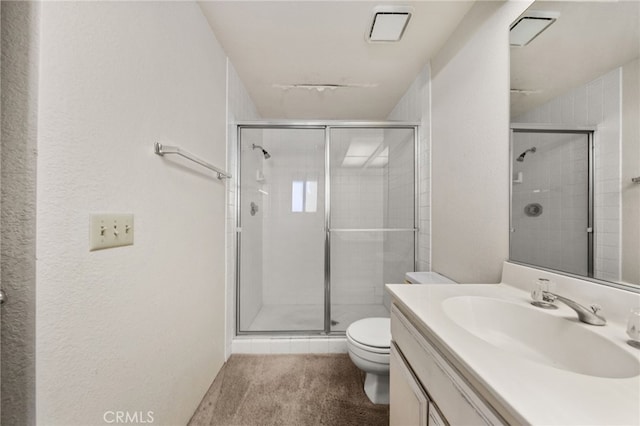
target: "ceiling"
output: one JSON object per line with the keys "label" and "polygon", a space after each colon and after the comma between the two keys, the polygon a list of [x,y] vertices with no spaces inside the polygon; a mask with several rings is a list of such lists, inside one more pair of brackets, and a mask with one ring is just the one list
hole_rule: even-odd
{"label": "ceiling", "polygon": [[[640,56],[640,2],[634,0],[614,2],[537,1],[528,10],[558,11],[560,15],[557,21],[525,47],[519,48],[511,48],[511,115],[515,117],[572,89],[593,80],[611,70],[627,63]],[[514,93],[513,90],[525,90],[525,93]]]}
{"label": "ceiling", "polygon": [[[474,1],[423,1],[397,3],[413,7],[413,14],[401,41],[397,43],[369,43],[365,39],[374,7],[396,2],[341,1],[202,1],[200,5],[216,36],[229,57],[255,104],[263,119],[355,119],[384,120],[426,63],[442,46],[470,8]],[[313,88],[288,88],[293,84],[326,84],[347,85],[352,87],[320,90]]]}

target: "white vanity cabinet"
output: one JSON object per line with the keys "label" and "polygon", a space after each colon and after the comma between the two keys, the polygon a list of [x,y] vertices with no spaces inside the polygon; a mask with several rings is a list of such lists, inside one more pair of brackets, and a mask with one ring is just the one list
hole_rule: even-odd
{"label": "white vanity cabinet", "polygon": [[396,344],[392,343],[390,355],[390,425],[397,425],[444,426],[447,424],[442,417],[434,403],[429,398],[422,386],[405,360],[399,351]]}
{"label": "white vanity cabinet", "polygon": [[493,409],[471,386],[441,354],[425,336],[394,303],[391,310],[391,330],[392,338],[390,368],[390,426],[425,425],[495,425],[508,424]]}
{"label": "white vanity cabinet", "polygon": [[392,342],[390,352],[390,425],[418,425],[423,426],[429,424],[427,419],[429,404],[428,398],[424,390],[405,361],[400,354],[396,345]]}

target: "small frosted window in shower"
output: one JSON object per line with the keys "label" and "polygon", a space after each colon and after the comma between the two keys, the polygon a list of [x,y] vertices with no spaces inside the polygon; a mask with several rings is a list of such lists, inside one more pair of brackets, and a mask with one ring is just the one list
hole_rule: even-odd
{"label": "small frosted window in shower", "polygon": [[317,212],[317,181],[292,181],[292,212]]}
{"label": "small frosted window in shower", "polygon": [[302,212],[304,204],[304,181],[293,181],[292,186],[292,212]]}

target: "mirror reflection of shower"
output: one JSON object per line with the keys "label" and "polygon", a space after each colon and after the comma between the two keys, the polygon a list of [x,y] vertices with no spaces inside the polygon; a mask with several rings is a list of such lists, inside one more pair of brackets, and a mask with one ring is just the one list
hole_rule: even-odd
{"label": "mirror reflection of shower", "polygon": [[523,162],[526,154],[530,152],[535,153],[537,149],[535,146],[524,151],[516,160],[516,161],[521,162]]}
{"label": "mirror reflection of shower", "polygon": [[265,159],[269,159],[271,156],[262,146],[254,144],[252,144],[252,149],[260,149],[263,153]]}

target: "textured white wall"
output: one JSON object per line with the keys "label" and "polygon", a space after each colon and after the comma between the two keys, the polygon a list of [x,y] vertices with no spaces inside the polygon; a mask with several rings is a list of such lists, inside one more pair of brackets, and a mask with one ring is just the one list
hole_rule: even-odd
{"label": "textured white wall", "polygon": [[477,2],[468,13],[443,48],[431,61],[432,122],[432,268],[458,282],[492,283],[500,281],[502,263],[508,256],[509,198],[509,25],[533,2],[529,1],[511,1],[507,2]]}
{"label": "textured white wall", "polygon": [[[225,81],[226,59],[198,6],[194,3],[146,2],[136,3],[50,2],[42,4],[41,27],[37,211],[37,423],[52,425],[102,424],[105,411],[154,412],[155,424],[186,424],[224,361],[225,186],[213,174],[189,162],[153,154],[152,142],[175,143],[215,164],[225,166]],[[88,216],[95,212],[129,212],[135,214],[135,246],[88,252]]]}

